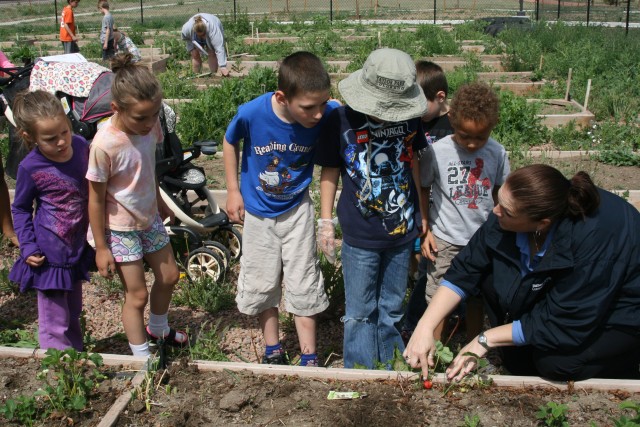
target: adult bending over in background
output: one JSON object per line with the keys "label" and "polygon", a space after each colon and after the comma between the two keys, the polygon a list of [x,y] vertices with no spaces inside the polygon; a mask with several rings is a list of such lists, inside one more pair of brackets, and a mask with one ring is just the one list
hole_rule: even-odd
{"label": "adult bending over in background", "polygon": [[182,26],[182,38],[186,43],[187,50],[191,55],[193,71],[197,74],[201,73],[202,65],[202,54],[206,53],[209,66],[212,73],[216,73],[219,66],[221,74],[225,77],[229,76],[229,72],[226,67],[227,63],[227,58],[224,43],[224,33],[222,23],[215,15],[202,13],[192,17]]}
{"label": "adult bending over in background", "polygon": [[[510,175],[499,192],[498,203],[488,220],[453,261],[432,301],[417,327],[404,353],[412,367],[421,367],[425,376],[434,364],[434,329],[467,295],[482,294],[492,328],[479,335],[462,349],[447,370],[448,380],[459,380],[475,368],[475,358],[463,355],[469,351],[483,358],[491,348],[501,347],[504,366],[513,375],[535,375],[557,380],[582,380],[594,377],[640,379],[640,213],[620,197],[596,187],[586,173],[579,172],[569,180],[553,167],[537,164],[521,168]],[[483,280],[492,273],[493,280]]]}

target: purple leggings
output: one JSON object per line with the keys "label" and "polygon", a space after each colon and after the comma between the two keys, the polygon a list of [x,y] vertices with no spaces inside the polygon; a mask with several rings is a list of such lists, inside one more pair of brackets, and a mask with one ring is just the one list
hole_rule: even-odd
{"label": "purple leggings", "polygon": [[71,347],[79,351],[83,350],[83,339],[80,324],[80,315],[82,308],[82,282],[78,281],[75,285],[72,291],[51,290],[41,291],[37,290],[38,308],[39,340],[40,349],[54,348],[59,350],[63,350]]}

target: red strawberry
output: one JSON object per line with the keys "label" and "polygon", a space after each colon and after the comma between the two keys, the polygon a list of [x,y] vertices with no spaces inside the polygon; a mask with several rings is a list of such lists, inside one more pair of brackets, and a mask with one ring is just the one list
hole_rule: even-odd
{"label": "red strawberry", "polygon": [[427,379],[425,381],[424,379],[423,385],[424,389],[431,389],[433,386],[433,384],[431,380]]}

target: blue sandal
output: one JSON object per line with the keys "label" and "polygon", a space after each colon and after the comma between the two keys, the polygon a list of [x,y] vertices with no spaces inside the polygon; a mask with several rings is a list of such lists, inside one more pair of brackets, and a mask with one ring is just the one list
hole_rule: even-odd
{"label": "blue sandal", "polygon": [[[175,347],[185,347],[189,342],[188,335],[183,331],[177,331],[171,328],[169,334],[162,338],[158,337],[151,333],[147,325],[146,332],[148,337],[150,341],[156,343],[163,339],[165,344]],[[186,339],[182,342],[176,340],[176,334],[178,333],[182,334]]]}

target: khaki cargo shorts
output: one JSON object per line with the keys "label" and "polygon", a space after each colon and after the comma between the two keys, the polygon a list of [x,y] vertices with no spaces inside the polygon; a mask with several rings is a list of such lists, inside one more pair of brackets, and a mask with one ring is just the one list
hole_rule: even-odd
{"label": "khaki cargo shorts", "polygon": [[317,253],[313,205],[307,193],[300,205],[274,218],[263,218],[246,212],[243,233],[243,248],[236,300],[240,312],[249,315],[256,315],[267,309],[279,306],[284,289],[284,307],[286,311],[299,316],[309,316],[317,314],[325,310],[329,303],[324,287],[324,281],[320,270]]}

